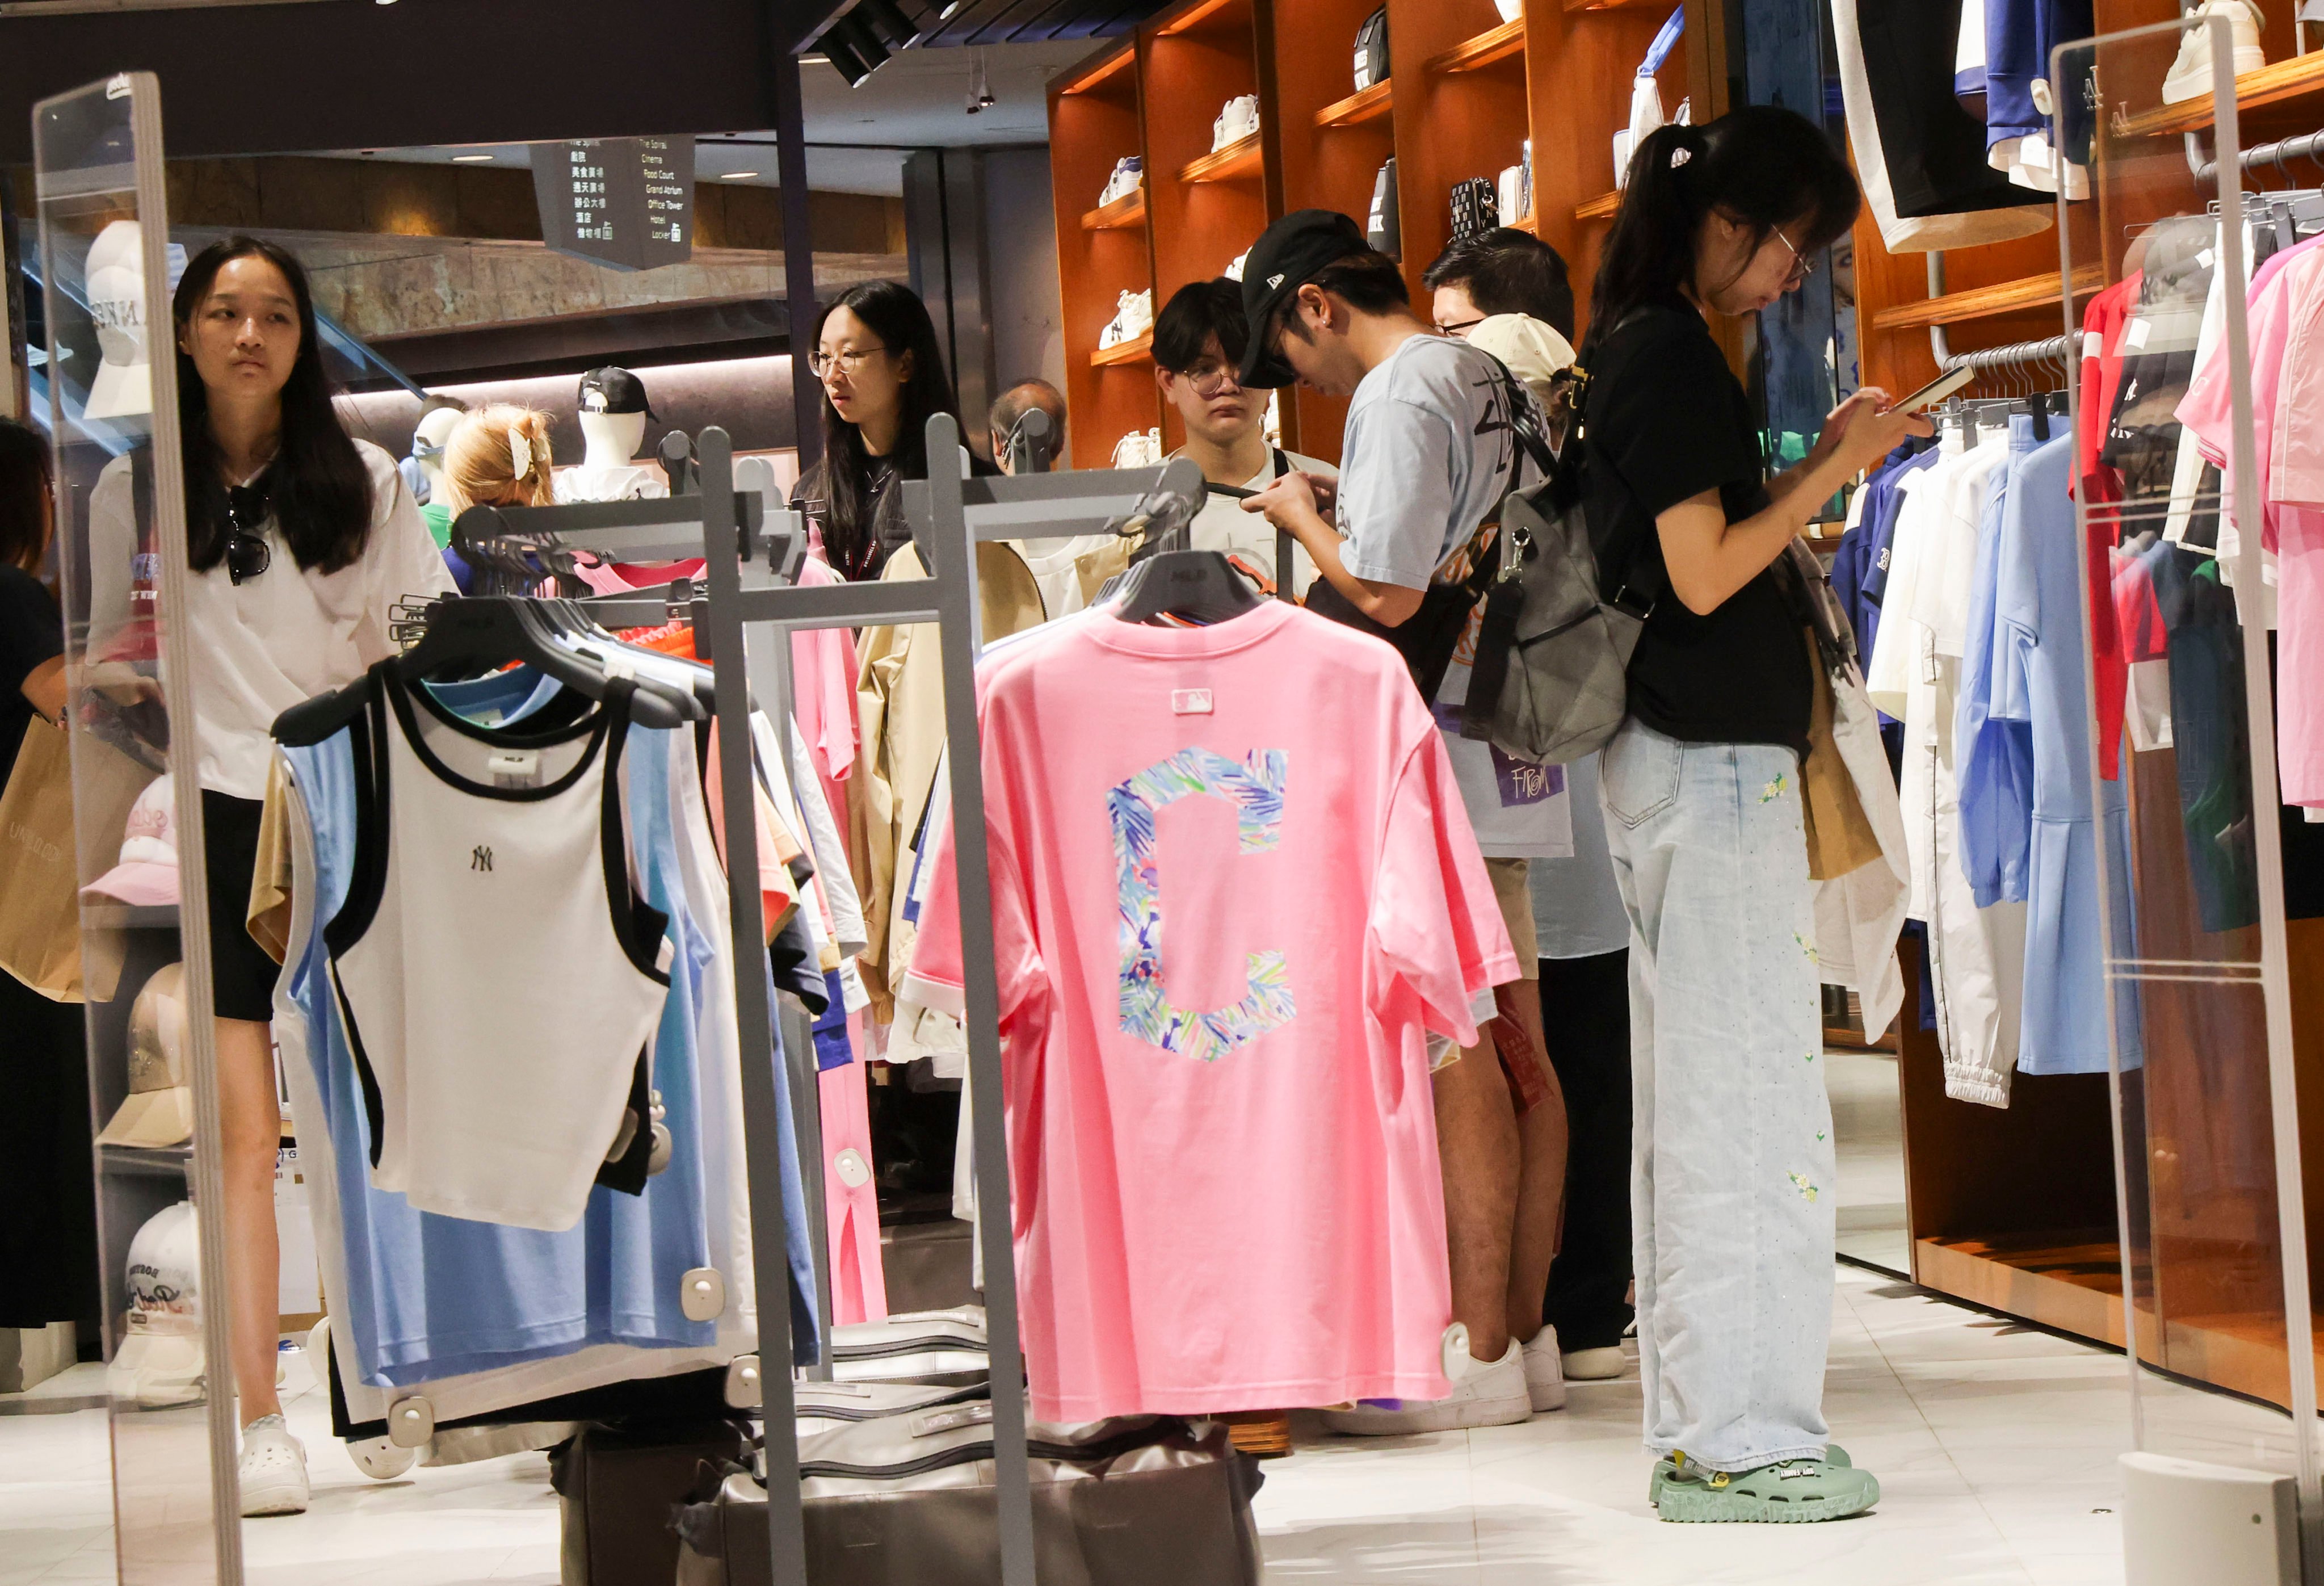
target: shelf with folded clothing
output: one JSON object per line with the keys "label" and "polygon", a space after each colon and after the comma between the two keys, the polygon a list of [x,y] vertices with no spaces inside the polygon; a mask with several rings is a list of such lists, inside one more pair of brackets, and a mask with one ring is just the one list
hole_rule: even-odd
{"label": "shelf with folded clothing", "polygon": [[1152,355],[1152,334],[1150,329],[1135,337],[1093,352],[1089,360],[1092,366],[1100,368],[1140,362],[1150,362]]}
{"label": "shelf with folded clothing", "polygon": [[[1869,317],[1872,327],[1882,330],[1923,328],[1934,325],[1949,325],[2032,309],[2055,309],[2059,300],[2059,277],[2052,272],[1895,305],[1877,310]],[[2073,294],[2078,300],[2097,292],[2106,284],[2103,267],[2094,263],[2077,268],[2073,279]]]}

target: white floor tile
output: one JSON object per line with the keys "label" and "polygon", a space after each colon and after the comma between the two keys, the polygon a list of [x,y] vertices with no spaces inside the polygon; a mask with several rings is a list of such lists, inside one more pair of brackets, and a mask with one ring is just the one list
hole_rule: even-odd
{"label": "white floor tile", "polygon": [[[1568,1408],[1515,1426],[1375,1442],[1324,1436],[1311,1416],[1298,1417],[1299,1452],[1268,1463],[1257,1506],[1271,1582],[1369,1586],[2112,1586],[2120,1581],[2118,1454],[2129,1446],[2128,1380],[2121,1358],[1945,1304],[1876,1274],[1840,1268],[1826,1407],[1835,1437],[1883,1481],[1883,1500],[1873,1515],[1834,1525],[1776,1527],[1663,1525],[1647,1506],[1637,1379],[1571,1385]],[[369,1481],[328,1435],[327,1406],[295,1355],[285,1391],[289,1419],[309,1449],[315,1505],[306,1516],[246,1523],[243,1534],[252,1586],[551,1586],[558,1579],[558,1510],[540,1453]],[[53,1586],[112,1579],[110,1458],[103,1412],[0,1417],[0,1586]],[[2143,1389],[2151,1447],[2239,1463],[2282,1447],[2283,1418],[2239,1401],[2150,1379]]]}

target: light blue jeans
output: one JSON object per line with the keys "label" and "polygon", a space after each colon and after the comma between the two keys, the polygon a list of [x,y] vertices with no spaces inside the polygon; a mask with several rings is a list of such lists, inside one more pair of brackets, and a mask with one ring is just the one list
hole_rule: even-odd
{"label": "light blue jeans", "polygon": [[1752,744],[1681,743],[1630,719],[1602,753],[1602,793],[1613,868],[1631,922],[1630,979],[1634,1102],[1633,1225],[1646,1443],[1657,1455],[1678,1450],[1710,1469],[1740,1471],[1787,1458],[1822,1457],[1828,1433],[1821,1408],[1833,1297],[1835,1156],[1822,1065],[1820,999],[1797,757],[1790,749]]}

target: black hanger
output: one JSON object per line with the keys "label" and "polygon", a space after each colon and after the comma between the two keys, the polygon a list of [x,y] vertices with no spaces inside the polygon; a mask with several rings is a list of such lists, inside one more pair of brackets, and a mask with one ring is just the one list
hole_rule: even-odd
{"label": "black hanger", "polygon": [[2051,438],[2049,401],[2045,392],[2034,392],[2028,401],[2034,435],[2037,441],[2047,442]]}
{"label": "black hanger", "polygon": [[1261,607],[1261,597],[1221,552],[1203,550],[1176,550],[1154,553],[1126,575],[1121,599],[1113,614],[1126,622],[1146,622],[1166,613],[1206,625],[1230,620]]}

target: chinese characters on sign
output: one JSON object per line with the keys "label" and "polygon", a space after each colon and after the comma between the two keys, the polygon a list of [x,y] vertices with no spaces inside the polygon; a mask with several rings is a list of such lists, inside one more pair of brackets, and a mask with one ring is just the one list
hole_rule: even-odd
{"label": "chinese characters on sign", "polygon": [[539,143],[531,146],[532,170],[544,240],[550,247],[621,270],[642,270],[690,260],[693,238],[694,142],[690,136],[581,140]]}

